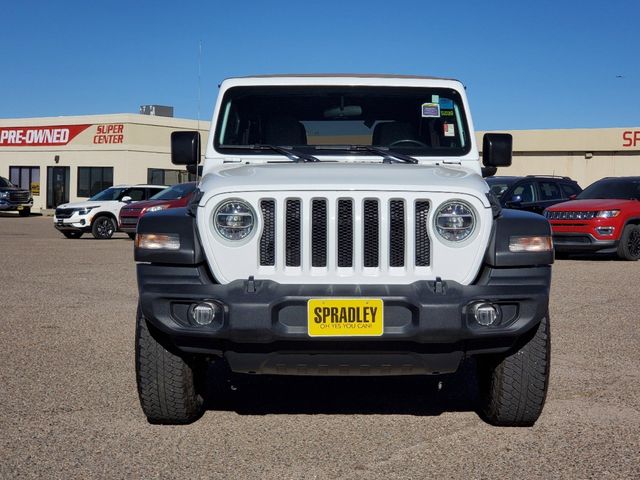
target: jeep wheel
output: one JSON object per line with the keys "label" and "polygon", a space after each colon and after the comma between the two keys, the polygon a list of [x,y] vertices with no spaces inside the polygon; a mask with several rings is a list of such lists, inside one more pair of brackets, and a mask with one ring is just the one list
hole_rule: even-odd
{"label": "jeep wheel", "polygon": [[62,231],[61,233],[67,238],[72,239],[76,239],[80,238],[83,234],[83,232],[81,231]]}
{"label": "jeep wheel", "polygon": [[633,261],[640,259],[640,225],[632,225],[630,224],[625,226],[619,242],[617,253],[621,259]]}
{"label": "jeep wheel", "polygon": [[151,424],[182,424],[191,423],[201,416],[204,410],[204,402],[202,396],[197,393],[196,380],[201,371],[193,367],[195,362],[189,362],[170,347],[160,343],[158,333],[147,323],[138,307],[136,323],[136,342],[135,346],[136,374],[139,397],[142,409]]}
{"label": "jeep wheel", "polygon": [[137,233],[132,232],[128,232],[127,234],[131,240],[135,240],[136,234]]}
{"label": "jeep wheel", "polygon": [[94,221],[92,225],[92,233],[95,239],[110,239],[115,232],[116,228],[115,223],[113,219],[107,216],[98,216]]}
{"label": "jeep wheel", "polygon": [[546,396],[549,378],[550,362],[550,342],[549,319],[548,312],[541,322],[517,349],[512,351],[505,357],[482,357],[478,359],[478,370],[480,386],[480,415],[489,423],[496,426],[506,426],[523,427],[532,426],[538,419],[542,411]]}
{"label": "jeep wheel", "polygon": [[19,216],[24,217],[28,217],[30,214],[30,208],[24,208],[21,210],[19,210]]}

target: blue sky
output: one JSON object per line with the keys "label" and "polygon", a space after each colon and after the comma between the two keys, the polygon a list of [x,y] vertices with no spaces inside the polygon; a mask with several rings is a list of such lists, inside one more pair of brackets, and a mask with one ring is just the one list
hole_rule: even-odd
{"label": "blue sky", "polygon": [[0,9],[0,118],[136,112],[141,103],[174,105],[176,117],[196,118],[198,111],[198,44],[202,42],[201,87],[201,119],[210,119],[219,81],[229,76],[271,73],[343,72],[417,74],[460,78],[466,85],[477,129],[515,129],[640,126],[640,3],[636,0],[533,1],[354,1],[174,1],[57,1],[3,0]]}

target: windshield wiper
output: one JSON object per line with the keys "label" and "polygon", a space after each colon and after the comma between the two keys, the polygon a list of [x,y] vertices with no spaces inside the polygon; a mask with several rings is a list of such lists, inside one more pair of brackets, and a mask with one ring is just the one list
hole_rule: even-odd
{"label": "windshield wiper", "polygon": [[282,155],[297,163],[301,161],[308,162],[319,162],[320,160],[314,156],[296,151],[289,147],[265,144],[237,145],[231,145],[221,144],[219,148],[232,149],[268,150],[272,150]]}
{"label": "windshield wiper", "polygon": [[418,160],[411,156],[390,150],[388,147],[375,147],[367,145],[323,145],[321,146],[316,146],[316,149],[322,148],[323,149],[335,149],[351,151],[366,151],[374,153],[383,157],[383,163],[404,163],[417,164]]}

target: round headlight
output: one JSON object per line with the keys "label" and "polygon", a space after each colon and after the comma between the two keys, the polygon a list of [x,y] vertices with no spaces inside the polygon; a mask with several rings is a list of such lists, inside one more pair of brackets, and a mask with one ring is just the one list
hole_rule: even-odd
{"label": "round headlight", "polygon": [[451,242],[460,242],[470,237],[474,230],[475,226],[475,213],[471,206],[460,201],[454,201],[443,204],[437,212],[435,220],[435,225],[437,233],[444,239]]}
{"label": "round headlight", "polygon": [[239,200],[229,200],[221,204],[216,210],[214,217],[214,226],[217,232],[224,238],[230,240],[241,240],[247,237],[252,231],[254,227],[254,220],[255,216],[251,207],[243,201]]}

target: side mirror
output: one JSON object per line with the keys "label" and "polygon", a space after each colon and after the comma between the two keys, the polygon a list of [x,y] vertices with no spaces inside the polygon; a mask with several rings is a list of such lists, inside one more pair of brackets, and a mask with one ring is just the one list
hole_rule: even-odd
{"label": "side mirror", "polygon": [[497,172],[497,168],[492,166],[493,167],[481,167],[482,175],[483,178],[491,177],[494,176]]}
{"label": "side mirror", "polygon": [[483,164],[487,167],[503,167],[510,166],[512,162],[512,135],[503,133],[486,133],[483,138],[483,147],[482,151],[483,157]]}
{"label": "side mirror", "polygon": [[203,167],[204,166],[200,165],[191,164],[186,166],[186,169],[188,173],[199,176],[202,176]]}
{"label": "side mirror", "polygon": [[510,205],[516,206],[520,206],[522,202],[522,198],[521,195],[513,195],[509,202],[506,202]]}
{"label": "side mirror", "polygon": [[196,131],[176,131],[171,133],[171,162],[176,165],[197,165],[200,161],[201,152],[200,133]]}
{"label": "side mirror", "polygon": [[125,196],[120,200],[125,203],[129,203],[133,201],[132,197],[129,196]]}

